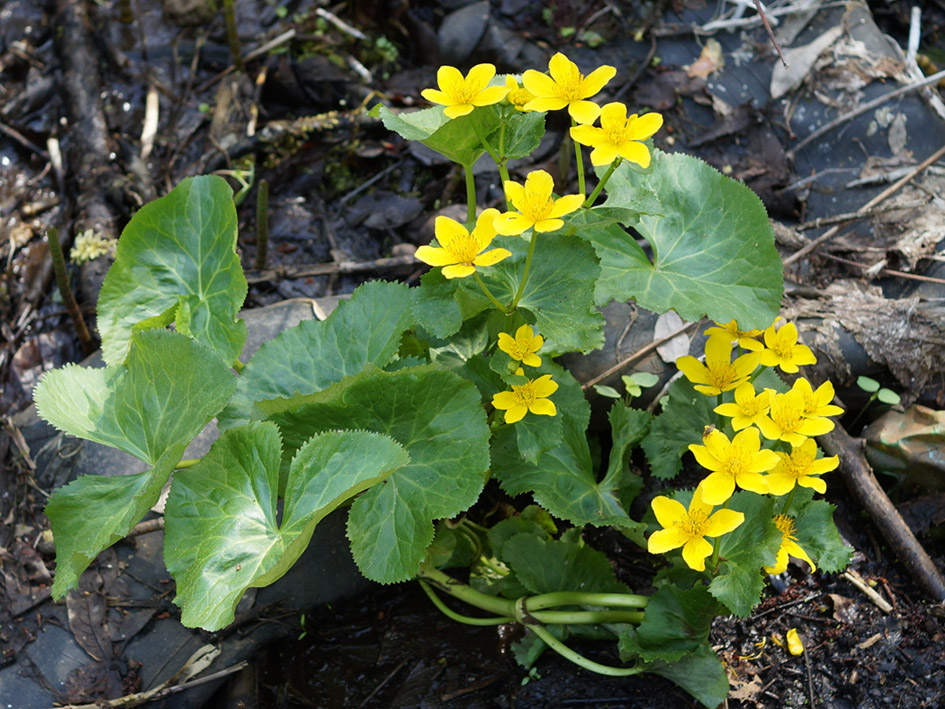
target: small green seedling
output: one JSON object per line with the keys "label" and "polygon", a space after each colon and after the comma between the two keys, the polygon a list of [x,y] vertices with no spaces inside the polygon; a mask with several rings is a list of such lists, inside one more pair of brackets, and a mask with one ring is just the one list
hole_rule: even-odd
{"label": "small green seedling", "polygon": [[882,403],[892,406],[898,405],[902,398],[896,393],[890,389],[880,386],[880,383],[869,377],[863,376],[859,376],[857,380],[857,386],[866,392],[871,394],[869,399],[859,412],[851,424],[851,429],[854,425],[874,401],[878,400]]}
{"label": "small green seedling", "polygon": [[630,375],[623,375],[621,379],[625,387],[626,392],[626,396],[622,397],[620,393],[614,388],[607,385],[594,385],[593,388],[599,395],[613,399],[623,399],[628,406],[631,399],[641,396],[643,389],[651,387],[659,381],[659,376],[648,372],[636,372]]}

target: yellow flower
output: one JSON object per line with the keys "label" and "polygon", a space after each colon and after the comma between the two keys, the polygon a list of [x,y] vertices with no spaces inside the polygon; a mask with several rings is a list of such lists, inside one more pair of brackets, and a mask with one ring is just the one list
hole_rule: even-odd
{"label": "yellow flower", "polygon": [[504,332],[498,335],[498,348],[507,353],[513,360],[521,361],[524,365],[536,367],[541,366],[541,359],[536,353],[542,346],[545,340],[540,336],[535,336],[532,328],[526,324],[518,328],[514,337]]}
{"label": "yellow flower", "polygon": [[746,331],[738,330],[737,321],[733,319],[726,324],[716,323],[717,327],[711,327],[703,332],[710,337],[720,337],[727,338],[732,345],[737,344],[745,350],[754,351],[761,351],[765,346],[755,338],[762,334],[761,330],[754,329]]}
{"label": "yellow flower", "polygon": [[834,387],[830,381],[825,382],[814,391],[808,380],[799,377],[794,383],[793,388],[799,390],[804,396],[804,415],[808,417],[825,417],[843,414],[843,409],[830,403],[834,397]]}
{"label": "yellow flower", "polygon": [[544,170],[536,170],[527,174],[524,186],[511,180],[504,182],[506,195],[518,212],[507,212],[498,216],[495,223],[495,230],[501,235],[520,235],[531,227],[536,232],[551,232],[561,228],[564,223],[560,217],[575,211],[582,205],[585,199],[583,195],[567,195],[555,200],[552,195],[554,185],[552,176]]}
{"label": "yellow flower", "polygon": [[770,493],[778,496],[786,494],[797,485],[810,488],[822,494],[826,491],[826,484],[818,476],[837,468],[839,464],[838,456],[817,458],[818,449],[813,439],[807,438],[798,446],[793,446],[790,454],[781,452],[776,453],[780,460],[767,476]]}
{"label": "yellow flower", "polygon": [[798,372],[798,365],[816,364],[816,359],[811,350],[806,346],[798,343],[798,332],[796,326],[792,323],[787,323],[775,330],[780,317],[764,332],[765,349],[761,353],[760,363],[764,366],[771,367],[779,366],[784,372],[793,373]]}
{"label": "yellow flower", "polygon": [[805,404],[803,392],[798,389],[795,383],[795,388],[783,394],[777,394],[771,389],[769,413],[758,419],[756,424],[766,438],[770,440],[782,440],[796,447],[801,445],[806,438],[824,434],[834,429],[834,423],[825,417],[809,417],[805,415]]}
{"label": "yellow flower", "polygon": [[447,279],[466,277],[474,273],[477,266],[490,266],[510,256],[511,252],[502,248],[497,248],[484,252],[496,235],[493,223],[498,215],[497,209],[486,209],[479,215],[476,226],[471,235],[463,225],[447,217],[438,216],[435,221],[435,235],[441,247],[425,245],[418,248],[415,255],[421,261],[432,266],[443,266],[442,274]]}
{"label": "yellow flower", "polygon": [[694,492],[687,510],[679,501],[663,496],[655,497],[651,504],[657,520],[663,528],[653,533],[648,540],[647,550],[652,554],[660,554],[682,547],[682,556],[687,565],[694,570],[705,571],[705,558],[712,554],[713,546],[704,537],[717,537],[732,531],[745,521],[744,514],[733,510],[723,509],[711,514],[712,506],[704,502],[701,484]]}
{"label": "yellow flower", "polygon": [[757,394],[751,382],[745,382],[734,389],[734,403],[725,403],[715,407],[714,412],[732,418],[732,426],[736,432],[753,425],[768,412],[770,406],[769,401],[770,393],[766,390]]}
{"label": "yellow flower", "polygon": [[616,68],[607,65],[601,66],[586,77],[581,74],[576,64],[560,53],[556,53],[549,61],[549,76],[534,70],[526,70],[523,75],[523,86],[536,97],[525,105],[526,110],[541,111],[558,110],[567,107],[572,118],[579,123],[589,124],[594,122],[600,113],[600,107],[594,102],[586,100],[596,95],[616,74]]}
{"label": "yellow flower", "polygon": [[509,102],[516,110],[526,112],[525,105],[533,99],[534,97],[526,88],[520,87],[518,81],[514,75],[507,75],[505,80],[508,91],[506,98]]}
{"label": "yellow flower", "polygon": [[746,382],[759,363],[759,354],[749,352],[731,362],[731,344],[722,338],[708,338],[705,349],[705,365],[689,355],[676,359],[676,366],[694,385],[696,390],[707,395],[717,395],[725,391],[729,391]]}
{"label": "yellow flower", "polygon": [[440,89],[425,89],[420,93],[428,101],[445,106],[444,114],[451,119],[470,114],[475,107],[496,104],[503,99],[508,91],[508,87],[488,86],[496,72],[495,65],[486,63],[474,66],[465,78],[458,69],[451,66],[441,66],[437,73],[437,82]]}
{"label": "yellow flower", "polygon": [[594,166],[611,164],[619,157],[638,164],[645,169],[649,166],[651,159],[648,147],[642,142],[652,136],[663,125],[663,117],[658,113],[651,112],[641,116],[634,114],[628,117],[626,106],[621,103],[608,103],[602,107],[600,115],[601,128],[588,125],[573,126],[570,130],[571,138],[579,143],[594,148],[589,156]]}
{"label": "yellow flower", "polygon": [[809,565],[811,572],[816,571],[816,567],[808,555],[797,543],[796,539],[793,535],[795,528],[794,520],[786,515],[780,514],[775,516],[774,523],[778,530],[782,532],[782,541],[773,566],[767,566],[763,567],[766,572],[774,575],[782,573],[786,570],[790,556],[806,561]]}
{"label": "yellow flower", "polygon": [[527,412],[539,415],[555,416],[557,412],[555,405],[547,398],[558,389],[558,384],[551,380],[552,375],[548,374],[533,380],[529,379],[524,385],[512,385],[512,391],[506,391],[495,394],[492,400],[492,404],[496,409],[505,410],[504,419],[506,423],[514,423],[522,419]]}
{"label": "yellow flower", "polygon": [[713,429],[707,431],[703,438],[704,446],[692,444],[687,446],[701,466],[713,472],[701,482],[704,502],[714,505],[723,504],[733,495],[736,486],[760,494],[767,494],[769,490],[767,479],[761,474],[775,467],[780,460],[773,450],[761,449],[760,437],[756,428],[749,428],[740,432],[730,441],[723,432]]}

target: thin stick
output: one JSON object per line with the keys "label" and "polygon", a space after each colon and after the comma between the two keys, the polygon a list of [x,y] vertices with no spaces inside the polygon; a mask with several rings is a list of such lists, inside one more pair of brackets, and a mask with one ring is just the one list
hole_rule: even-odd
{"label": "thin stick", "polygon": [[[945,155],[945,144],[940,149],[927,158],[909,173],[865,204],[855,213],[864,214],[898,191],[928,167],[937,161]],[[783,260],[783,266],[789,266],[814,250],[819,246],[839,233],[839,226],[834,226],[799,250]]]}
{"label": "thin stick", "polygon": [[816,229],[835,224],[839,224],[875,216],[893,211],[905,209],[911,209],[921,207],[928,203],[925,199],[905,204],[888,206],[880,208],[879,207],[865,211],[861,209],[859,212],[852,212],[826,217],[821,217],[800,224],[793,228],[798,231],[805,231],[811,229]]}
{"label": "thin stick", "polygon": [[582,389],[585,391],[606,378],[619,371],[634,361],[644,356],[670,340],[698,325],[698,323],[694,322],[683,326],[663,337],[648,344],[593,378],[582,384]]}
{"label": "thin stick", "polygon": [[256,252],[254,265],[257,270],[261,270],[265,269],[267,259],[269,238],[268,207],[268,200],[269,192],[267,179],[261,179],[258,185],[257,192],[256,215],[256,244],[257,248]]}
{"label": "thin stick", "polygon": [[774,34],[760,0],[753,0],[758,14],[760,16],[769,37],[785,69],[790,68],[784,56],[781,48]]}
{"label": "thin stick", "polygon": [[95,349],[93,341],[85,322],[83,316],[70,287],[58,231],[55,227],[49,227],[47,232],[54,273],[59,291],[74,326],[84,353],[89,356]]}
{"label": "thin stick", "polygon": [[[905,279],[938,284],[945,285],[945,279],[941,279],[927,276],[883,268],[878,271],[877,275],[897,277]],[[838,262],[868,271],[872,267],[847,259],[842,258],[831,254],[824,254],[825,257]]]}
{"label": "thin stick", "polygon": [[825,124],[803,139],[788,152],[789,159],[793,159],[797,152],[812,141],[848,121],[881,105],[894,98],[916,90],[937,82],[945,77],[945,69],[923,79],[899,88],[870,101],[847,113]]}

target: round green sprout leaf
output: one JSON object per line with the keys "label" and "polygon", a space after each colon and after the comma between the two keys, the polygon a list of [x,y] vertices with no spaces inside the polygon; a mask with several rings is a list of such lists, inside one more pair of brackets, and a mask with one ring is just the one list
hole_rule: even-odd
{"label": "round green sprout leaf", "polygon": [[900,404],[901,399],[898,394],[887,388],[880,388],[877,394],[877,398],[883,403],[892,406]]}
{"label": "round green sprout leaf", "polygon": [[864,376],[859,376],[857,380],[857,385],[863,390],[870,393],[877,392],[880,387],[879,382],[871,378]]}
{"label": "round green sprout leaf", "polygon": [[602,396],[615,399],[620,399],[621,397],[618,391],[611,387],[606,385],[594,385],[593,387],[596,392]]}

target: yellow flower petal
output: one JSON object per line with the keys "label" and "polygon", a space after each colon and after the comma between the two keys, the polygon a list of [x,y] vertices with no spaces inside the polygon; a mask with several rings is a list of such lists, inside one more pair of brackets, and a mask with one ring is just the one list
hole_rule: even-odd
{"label": "yellow flower petal", "polygon": [[686,518],[688,513],[685,507],[678,501],[665,496],[658,496],[653,498],[651,505],[655,516],[660,525],[667,528],[673,527],[675,523]]}
{"label": "yellow flower petal", "polygon": [[745,519],[744,513],[726,509],[721,509],[712,514],[709,518],[705,536],[714,538],[731,532],[743,523]]}
{"label": "yellow flower petal", "polygon": [[632,121],[632,128],[637,140],[646,140],[655,134],[663,126],[663,117],[660,113],[651,112],[639,117]]}
{"label": "yellow flower petal", "polygon": [[[525,104],[524,108],[529,111],[540,112],[545,112],[562,109],[569,104],[566,99],[550,96],[535,96],[537,97]],[[529,88],[529,89],[535,95],[537,92]]]}
{"label": "yellow flower petal", "polygon": [[[529,69],[524,72],[522,76],[522,81],[523,87],[535,96],[553,96],[556,94],[557,86],[554,80],[544,73]],[[562,108],[566,103],[557,108]]]}
{"label": "yellow flower petal", "polygon": [[456,259],[454,255],[445,249],[434,247],[427,245],[422,245],[416,249],[415,255],[417,259],[431,266],[437,267],[446,266],[456,263]]}
{"label": "yellow flower petal", "polygon": [[497,233],[504,235],[520,235],[530,228],[532,224],[529,220],[520,213],[508,212],[497,217],[494,223]]}
{"label": "yellow flower petal", "polygon": [[548,399],[544,398],[542,399],[536,399],[532,404],[528,406],[528,410],[532,413],[540,415],[556,416],[557,411],[554,403]]}
{"label": "yellow flower petal", "polygon": [[735,490],[735,479],[732,475],[722,472],[713,472],[702,481],[701,486],[703,490],[703,500],[710,505],[719,505],[724,503],[731,497]]}
{"label": "yellow flower petal", "polygon": [[566,195],[556,200],[550,212],[548,213],[547,218],[551,219],[560,217],[571,213],[579,209],[583,204],[585,200],[584,195],[576,194],[574,195]]}
{"label": "yellow flower petal", "polygon": [[470,114],[473,110],[473,105],[456,105],[444,107],[444,113],[447,117],[452,119],[455,118]]}
{"label": "yellow flower petal", "polygon": [[444,267],[441,272],[446,279],[461,278],[471,276],[475,271],[475,267],[467,264],[458,264],[454,265],[449,265]]}
{"label": "yellow flower petal", "polygon": [[647,548],[650,554],[661,554],[684,546],[689,539],[689,537],[678,529],[671,527],[654,532],[647,541]]}
{"label": "yellow flower petal", "polygon": [[495,248],[480,254],[472,261],[475,266],[490,266],[512,255],[511,252],[503,248]]}
{"label": "yellow flower petal", "polygon": [[[489,63],[482,63],[472,67],[466,76],[464,87],[469,91],[478,93],[484,90],[495,75],[496,69],[494,65]],[[506,91],[505,87],[494,87],[502,91]],[[496,102],[504,97],[504,93],[495,101]]]}
{"label": "yellow flower petal", "polygon": [[682,555],[684,560],[691,569],[698,571],[705,571],[705,560],[712,552],[713,546],[702,537],[696,537],[689,540],[683,547]]}
{"label": "yellow flower petal", "polygon": [[574,120],[581,124],[590,124],[595,122],[600,112],[600,107],[595,103],[585,100],[573,101],[568,106],[569,113]]}
{"label": "yellow flower petal", "polygon": [[564,223],[562,219],[544,219],[533,224],[534,231],[540,233],[546,233],[553,232],[563,227]]}
{"label": "yellow flower petal", "polygon": [[651,156],[649,150],[646,145],[640,142],[629,141],[620,145],[620,156],[631,162],[638,164],[645,169],[649,167],[651,160]]}
{"label": "yellow flower petal", "polygon": [[616,74],[616,68],[608,65],[603,65],[589,74],[583,81],[584,97],[588,98],[593,96],[600,92],[603,88]]}

